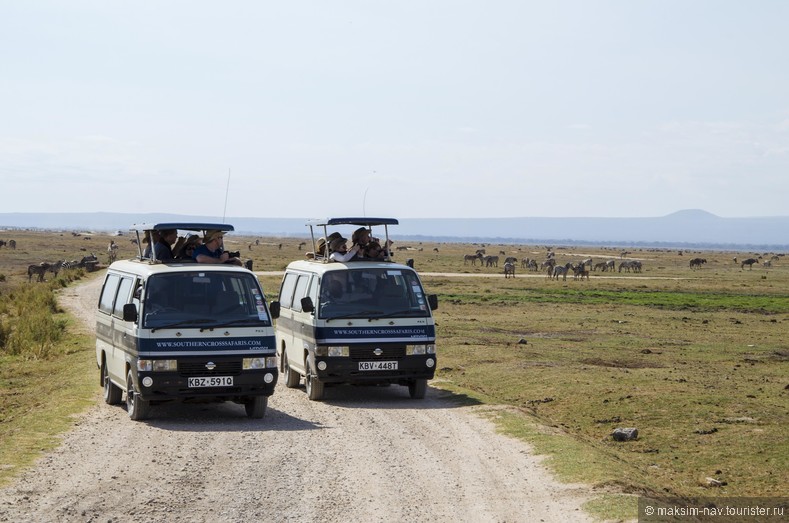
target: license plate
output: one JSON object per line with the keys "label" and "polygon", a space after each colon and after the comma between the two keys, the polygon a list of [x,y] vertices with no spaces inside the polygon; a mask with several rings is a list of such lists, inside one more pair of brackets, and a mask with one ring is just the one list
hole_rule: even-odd
{"label": "license plate", "polygon": [[188,378],[188,388],[209,387],[218,387],[233,386],[233,379],[232,375],[227,377],[194,377]]}
{"label": "license plate", "polygon": [[364,361],[359,363],[359,371],[389,371],[398,369],[398,361]]}

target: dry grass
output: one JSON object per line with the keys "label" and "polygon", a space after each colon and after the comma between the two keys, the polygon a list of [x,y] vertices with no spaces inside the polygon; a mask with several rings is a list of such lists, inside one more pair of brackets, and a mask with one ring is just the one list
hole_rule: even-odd
{"label": "dry grass", "polygon": [[[766,253],[704,252],[628,248],[629,257],[643,260],[643,274],[593,272],[589,281],[557,281],[518,268],[514,279],[503,278],[503,256],[545,258],[545,246],[484,245],[488,252],[502,257],[498,268],[463,265],[463,257],[482,245],[405,242],[413,248],[395,253],[400,262],[412,257],[428,291],[439,295],[438,326],[439,367],[436,384],[488,402],[513,406],[499,419],[507,431],[531,441],[539,451],[549,453],[562,477],[628,492],[666,493],[688,496],[779,496],[789,480],[789,440],[785,437],[789,408],[789,261],[782,257],[769,268],[742,269],[732,260]],[[0,297],[16,285],[27,285],[26,265],[60,259],[78,259],[92,251],[104,262],[109,235],[81,236],[40,232],[5,232],[0,239],[17,239],[17,251],[0,250]],[[281,271],[289,261],[305,256],[301,238],[254,238],[228,235],[225,246],[252,260],[256,271]],[[555,248],[560,264],[590,256],[596,261],[619,258],[623,248]],[[614,427],[636,426],[641,434],[637,441],[617,444],[608,436]],[[55,372],[50,367],[5,362],[3,366],[20,375]],[[269,299],[277,296],[281,275],[260,276]],[[726,484],[713,492],[699,484],[705,476],[720,479]],[[127,237],[117,238],[123,258],[135,253]],[[709,260],[700,270],[689,270],[688,261],[697,255]],[[15,398],[13,382],[6,382],[2,403]],[[440,273],[462,273],[467,277],[445,276]],[[94,368],[83,368],[93,381]]]}

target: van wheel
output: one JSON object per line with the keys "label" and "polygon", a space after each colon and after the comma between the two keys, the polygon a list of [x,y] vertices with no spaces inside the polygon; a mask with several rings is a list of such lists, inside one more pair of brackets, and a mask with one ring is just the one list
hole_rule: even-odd
{"label": "van wheel", "polygon": [[116,405],[121,403],[122,399],[122,389],[115,385],[109,378],[106,361],[102,361],[101,370],[101,378],[103,386],[103,395],[105,403],[111,405]]}
{"label": "van wheel", "polygon": [[408,386],[410,397],[414,399],[422,399],[425,397],[427,385],[427,379],[414,379],[409,382]]}
{"label": "van wheel", "polygon": [[139,395],[134,389],[134,386],[131,369],[127,374],[127,386],[126,401],[128,414],[131,419],[137,421],[142,420],[148,417],[150,409],[150,404],[147,400],[142,400]]}
{"label": "van wheel", "polygon": [[306,391],[309,399],[315,401],[322,400],[324,393],[324,383],[319,380],[312,372],[309,361],[305,361],[306,374],[305,378],[306,384]]}
{"label": "van wheel", "polygon": [[248,417],[254,419],[261,419],[264,417],[267,407],[268,396],[256,396],[248,398],[244,405]]}
{"label": "van wheel", "polygon": [[283,357],[283,371],[285,382],[286,387],[291,388],[297,388],[300,383],[300,375],[292,369],[290,368],[287,356],[283,351],[282,359]]}

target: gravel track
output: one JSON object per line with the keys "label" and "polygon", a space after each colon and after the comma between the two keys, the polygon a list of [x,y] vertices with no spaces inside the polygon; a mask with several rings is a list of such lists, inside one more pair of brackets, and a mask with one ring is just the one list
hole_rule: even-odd
{"label": "gravel track", "polygon": [[[155,406],[151,419],[141,422],[129,421],[124,407],[107,405],[100,401],[77,419],[74,429],[63,436],[62,444],[0,492],[0,522],[235,522],[258,521],[386,522],[393,521],[476,522],[588,521],[579,506],[592,494],[587,487],[557,483],[523,443],[495,432],[494,426],[479,414],[493,407],[458,406],[447,393],[430,387],[424,400],[410,400],[406,387],[327,387],[325,402],[309,402],[303,389],[288,389],[279,384],[263,420],[246,419],[243,406],[232,404]],[[94,309],[101,282],[99,278],[66,290],[60,302],[92,330]]]}

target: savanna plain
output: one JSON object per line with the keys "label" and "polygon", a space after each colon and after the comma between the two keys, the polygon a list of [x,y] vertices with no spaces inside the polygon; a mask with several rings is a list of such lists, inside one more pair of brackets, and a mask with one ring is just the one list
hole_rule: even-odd
{"label": "savanna plain", "polygon": [[[504,432],[528,442],[562,481],[589,484],[599,494],[586,509],[604,519],[635,518],[635,496],[697,498],[786,496],[789,474],[789,261],[783,253],[599,247],[397,241],[396,261],[412,259],[428,293],[438,294],[437,327],[438,371],[430,386],[447,390],[452,401],[497,407],[486,411]],[[137,253],[128,236],[112,237],[106,233],[0,231],[0,240],[15,239],[16,249],[0,246],[0,484],[5,484],[58,441],[56,434],[68,430],[75,414],[96,402],[100,392],[93,356],[94,340],[57,305],[57,294],[76,281],[103,276],[109,240],[117,242],[121,259]],[[303,257],[308,247],[296,238],[260,238],[230,234],[225,247],[252,261],[270,301],[277,298],[282,271],[288,262]],[[551,279],[543,272],[520,268],[524,257],[543,262],[551,251],[560,264],[592,258],[593,262],[640,260],[642,272],[591,271],[588,279]],[[95,272],[80,268],[45,274],[45,282],[28,281],[27,265],[77,259],[93,252],[102,264]],[[484,247],[486,254],[499,256],[498,267],[464,260],[464,256]],[[615,428],[638,428],[638,439],[620,442],[610,436]],[[502,263],[508,255],[517,258],[515,277],[505,278]],[[689,267],[692,258],[706,259],[697,269]],[[749,257],[758,261],[749,268],[740,264]]]}

